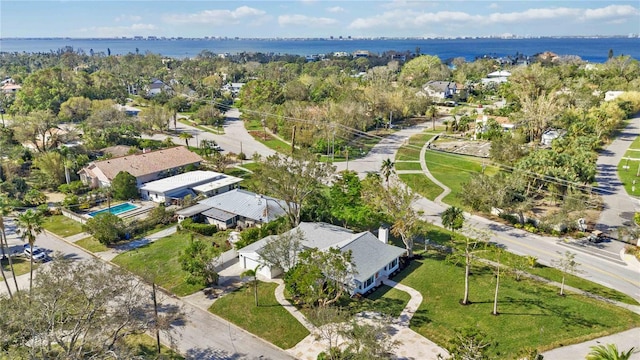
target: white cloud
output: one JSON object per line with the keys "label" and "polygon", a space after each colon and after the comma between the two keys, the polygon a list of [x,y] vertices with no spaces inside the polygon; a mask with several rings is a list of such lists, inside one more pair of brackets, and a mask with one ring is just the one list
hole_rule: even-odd
{"label": "white cloud", "polygon": [[490,9],[498,9],[500,6],[496,3],[491,3],[489,6]]}
{"label": "white cloud", "polygon": [[609,20],[616,21],[623,20],[620,18],[626,18],[640,15],[640,10],[630,5],[611,5],[606,7],[597,9],[588,9],[584,12],[583,19],[587,21],[596,20]]}
{"label": "white cloud", "polygon": [[138,22],[142,20],[142,18],[141,16],[133,15],[127,15],[123,14],[123,15],[118,16],[114,19],[116,23],[117,22],[126,22],[124,21],[133,22]]}
{"label": "white cloud", "polygon": [[[588,9],[561,7],[538,8],[528,9],[523,11],[506,13],[496,12],[486,15],[476,15],[461,11],[449,11],[427,12],[413,9],[401,8],[390,10],[374,16],[354,19],[347,28],[355,30],[365,30],[375,28],[382,30],[418,28],[430,25],[444,25],[452,27],[465,24],[484,25],[506,25],[530,23],[541,23],[545,21],[552,21],[568,23],[578,21],[601,21],[605,20],[614,23],[624,22],[631,17],[638,17],[640,10],[629,5],[613,5],[596,9]],[[404,4],[404,1],[396,1],[396,5]]]}
{"label": "white cloud", "polygon": [[264,11],[246,6],[241,6],[234,10],[205,10],[197,13],[189,14],[180,14],[168,15],[162,18],[165,22],[173,24],[194,24],[192,23],[219,25],[230,24],[235,24],[241,21],[256,20],[266,15]]}
{"label": "white cloud", "polygon": [[318,27],[333,25],[337,24],[339,22],[336,20],[331,18],[311,17],[303,15],[296,14],[294,15],[282,15],[278,17],[278,23],[282,26],[288,26],[293,25],[297,26]]}
{"label": "white cloud", "polygon": [[326,9],[328,12],[335,13],[341,13],[346,11],[345,9],[339,6],[333,6],[335,7],[330,7]]}

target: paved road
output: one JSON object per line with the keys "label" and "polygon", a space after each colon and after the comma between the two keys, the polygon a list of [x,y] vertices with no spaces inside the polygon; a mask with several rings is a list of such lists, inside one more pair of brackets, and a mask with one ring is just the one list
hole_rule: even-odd
{"label": "paved road", "polygon": [[[232,108],[225,113],[226,119],[224,126],[224,135],[218,135],[178,122],[177,127],[177,133],[187,132],[191,134],[194,138],[189,140],[189,144],[193,146],[203,140],[213,140],[220,145],[225,152],[232,152],[237,154],[243,151],[249,159],[255,152],[264,156],[268,156],[276,152],[263,144],[255,140],[246,130],[243,123],[239,118],[241,112],[236,108]],[[143,135],[143,138],[148,138],[162,141],[168,137],[172,137],[174,144],[185,144],[185,140],[181,139],[177,136],[169,136],[166,134],[156,134],[152,136]]]}
{"label": "paved road", "polygon": [[[616,228],[633,223],[633,218],[634,214],[638,209],[640,204],[638,199],[630,197],[626,192],[617,174],[617,167],[630,145],[640,133],[640,113],[631,119],[626,127],[608,147],[600,152],[597,162],[597,171],[596,180],[598,187],[603,189],[602,197],[605,205],[603,210],[600,215],[596,228],[606,232],[616,233]],[[640,174],[640,170],[636,167],[638,162],[630,162],[634,166],[630,166],[629,170]],[[640,194],[640,177],[638,179],[638,194]]]}
{"label": "paved road", "polygon": [[[540,263],[549,266],[567,250],[576,253],[576,259],[580,264],[578,276],[588,279],[605,286],[615,289],[631,296],[640,301],[640,265],[633,261],[628,264],[621,259],[620,252],[624,245],[618,242],[603,243],[597,246],[576,242],[566,243],[556,238],[536,235],[491,221],[481,217],[468,215],[470,225],[478,228],[491,230],[495,235],[491,240],[504,246],[508,250],[519,255],[531,255],[537,257]],[[363,158],[349,162],[348,169],[357,171],[362,178],[369,171],[378,172],[383,160],[388,157],[394,159],[396,151],[412,135],[422,132],[424,128],[428,128],[430,124],[426,123],[420,126],[404,129],[383,140],[372,149],[371,153]],[[424,212],[424,219],[436,225],[441,226],[440,213],[446,209],[447,205],[441,205],[422,197],[416,202],[415,208]],[[346,163],[341,163],[336,166],[340,170],[347,168]]]}
{"label": "paved road", "polygon": [[[275,360],[286,359],[294,359],[288,353],[228,322],[206,311],[174,297],[165,295],[161,297],[160,304],[167,306],[173,305],[182,307],[187,315],[184,325],[176,326],[174,334],[178,350],[189,359],[209,359],[213,360],[232,359],[271,359]],[[36,242],[37,246],[46,249],[51,253],[57,253],[62,256],[76,260],[91,258],[93,255],[50,234],[43,233],[38,235]],[[9,218],[5,219],[10,249],[21,251],[23,243],[15,233],[15,222]],[[27,290],[29,285],[29,273],[17,277],[19,288]],[[0,284],[0,294],[6,294],[5,284]],[[167,345],[170,340],[164,336],[163,340]],[[13,282],[10,278],[10,285],[13,291]],[[46,262],[41,266],[47,266]]]}

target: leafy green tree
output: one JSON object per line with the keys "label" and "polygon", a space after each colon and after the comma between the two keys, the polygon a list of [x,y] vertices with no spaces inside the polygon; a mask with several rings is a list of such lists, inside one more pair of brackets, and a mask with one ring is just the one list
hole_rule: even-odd
{"label": "leafy green tree", "polygon": [[111,187],[113,192],[113,196],[115,199],[124,200],[133,199],[138,197],[137,181],[135,177],[129,173],[125,171],[120,171],[114,178],[111,183]]}
{"label": "leafy green tree", "polygon": [[125,229],[126,227],[123,220],[119,217],[107,211],[88,219],[84,226],[85,231],[89,233],[97,240],[101,243],[107,245],[118,242],[122,238],[125,233]]}
{"label": "leafy green tree", "polygon": [[73,122],[80,122],[86,120],[90,114],[91,104],[91,100],[87,98],[75,96],[70,98],[61,105],[60,111],[58,115],[61,120]]}
{"label": "leafy green tree", "polygon": [[170,341],[174,340],[171,331],[176,320],[184,318],[184,311],[178,307],[166,306],[156,317],[150,295],[150,289],[144,282],[119,267],[111,266],[93,258],[81,261],[60,258],[39,270],[32,293],[28,296],[16,296],[12,299],[0,298],[0,338],[3,354],[21,354],[10,358],[84,359],[88,357],[133,359],[139,357],[139,350],[127,340],[130,336],[160,330]]}
{"label": "leafy green tree", "polygon": [[37,206],[41,205],[46,204],[47,200],[47,196],[42,192],[36,189],[31,188],[27,191],[24,196],[24,201],[27,205],[32,206]]}
{"label": "leafy green tree", "polygon": [[323,251],[313,248],[300,253],[296,266],[287,272],[284,279],[287,290],[296,298],[303,303],[308,305],[325,307],[338,301],[345,291],[354,286],[353,277],[357,271],[352,261],[351,252],[341,252],[338,248],[333,248]]}
{"label": "leafy green tree", "polygon": [[51,151],[38,154],[34,160],[33,166],[37,169],[36,175],[38,173],[39,183],[42,185],[50,188],[55,189],[66,181],[65,172],[65,160],[59,152],[55,151]]}
{"label": "leafy green tree", "polygon": [[[34,249],[36,238],[38,234],[44,232],[43,224],[44,218],[40,212],[30,209],[17,216],[17,224],[21,233],[21,238],[28,243],[31,249]],[[30,259],[30,275],[29,292],[31,293],[33,286],[33,255]]]}
{"label": "leafy green tree", "polygon": [[281,269],[286,272],[294,267],[298,261],[298,255],[303,249],[301,244],[304,239],[304,234],[300,230],[296,231],[289,231],[272,237],[259,252],[259,255],[262,261],[270,267]]}
{"label": "leafy green tree", "polygon": [[432,130],[436,131],[435,130],[435,121],[438,115],[438,108],[436,105],[432,105],[427,109],[426,116],[430,118],[432,122]]}
{"label": "leafy green tree", "polygon": [[144,109],[138,116],[143,126],[150,131],[153,132],[157,131],[160,132],[167,130],[169,126],[172,114],[166,107],[158,105],[153,105],[149,107]]}
{"label": "leafy green tree", "polygon": [[334,220],[342,223],[344,227],[349,226],[353,228],[366,229],[376,226],[380,219],[374,208],[368,205],[364,200],[362,194],[362,184],[356,172],[347,170],[339,173],[329,190],[328,198],[324,200],[329,204],[331,216]]}
{"label": "leafy green tree", "polygon": [[635,347],[633,347],[626,351],[619,351],[616,344],[608,344],[604,345],[591,346],[589,354],[586,357],[587,360],[629,360],[634,353]]}
{"label": "leafy green tree", "polygon": [[404,82],[412,86],[416,87],[424,85],[428,80],[444,80],[449,78],[450,72],[437,56],[427,55],[423,55],[413,58],[404,65],[400,73],[400,79]]}
{"label": "leafy green tree", "polygon": [[259,191],[263,193],[285,201],[283,209],[287,214],[291,226],[297,226],[300,222],[302,208],[311,195],[319,189],[324,181],[330,178],[336,168],[330,164],[319,162],[315,156],[302,152],[297,152],[294,156],[288,157],[277,153],[264,159],[258,158],[259,167],[254,172],[253,178]]}
{"label": "leafy green tree", "polygon": [[188,273],[187,282],[193,284],[203,283],[207,285],[217,284],[219,277],[216,267],[220,253],[217,249],[200,240],[195,240],[191,237],[189,244],[185,250],[181,254],[178,259],[182,269]]}

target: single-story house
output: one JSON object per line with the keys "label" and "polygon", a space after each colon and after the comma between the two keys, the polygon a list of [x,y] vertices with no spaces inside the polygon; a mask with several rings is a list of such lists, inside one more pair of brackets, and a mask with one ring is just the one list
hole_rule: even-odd
{"label": "single-story house", "polygon": [[[388,229],[380,228],[378,238],[370,232],[355,233],[349,229],[324,223],[302,223],[288,232],[293,235],[302,234],[300,250],[316,248],[320,250],[326,250],[330,248],[337,248],[344,252],[351,251],[356,273],[353,279],[353,284],[348,284],[353,294],[363,294],[377,286],[400,267],[400,258],[406,254],[405,249],[388,244]],[[254,269],[258,266],[258,273],[268,278],[272,278],[281,274],[287,269],[274,268],[266,264],[260,255],[260,251],[268,242],[273,240],[276,236],[269,236],[239,250],[239,264],[246,269]]]}
{"label": "single-story house", "polygon": [[453,97],[453,95],[457,93],[457,86],[458,86],[455,82],[445,81],[428,81],[423,87],[424,92],[430,97],[438,99],[444,99]]}
{"label": "single-story house", "polygon": [[482,78],[481,81],[482,84],[498,84],[507,82],[509,77],[512,75],[509,71],[499,70],[501,71],[496,71],[488,74],[486,78]]}
{"label": "single-story house", "polygon": [[110,186],[111,182],[120,171],[126,171],[136,178],[138,187],[145,183],[167,177],[181,172],[188,166],[199,166],[202,161],[200,156],[190,151],[185,146],[179,146],[170,148],[152,151],[144,151],[140,154],[127,155],[99,161],[95,161],[90,163],[78,172],[83,183],[93,188]]}
{"label": "single-story house", "polygon": [[223,193],[236,188],[238,183],[243,179],[212,171],[195,170],[154,181],[143,184],[140,188],[140,195],[143,200],[149,200],[167,205],[180,201],[187,195],[195,196],[201,194],[208,196]]}
{"label": "single-story house", "polygon": [[226,229],[238,226],[244,228],[258,226],[273,221],[285,215],[286,203],[282,200],[277,199],[237,188],[200,201],[196,205],[179,210],[176,212],[179,222],[187,218],[201,218],[207,223],[216,225],[220,229]]}
{"label": "single-story house", "polygon": [[147,85],[147,96],[153,96],[163,92],[170,91],[173,89],[170,86],[166,84],[162,81],[158,79],[152,79],[150,84]]}

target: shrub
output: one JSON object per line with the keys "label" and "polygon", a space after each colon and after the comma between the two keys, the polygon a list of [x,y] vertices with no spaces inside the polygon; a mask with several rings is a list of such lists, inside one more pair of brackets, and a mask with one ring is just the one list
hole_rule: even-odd
{"label": "shrub", "polygon": [[515,225],[519,223],[519,220],[516,215],[515,217],[514,215],[503,212],[501,213],[500,213],[499,217],[507,221],[512,225]]}
{"label": "shrub", "polygon": [[190,219],[185,219],[180,225],[182,229],[190,231],[206,236],[211,236],[217,232],[217,226],[215,225],[199,223],[195,223]]}

